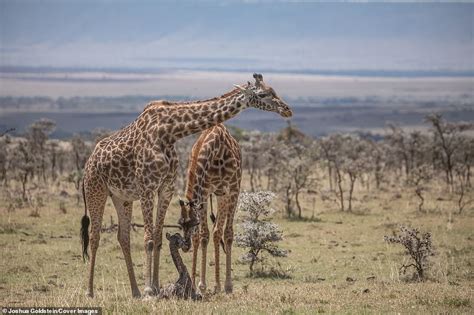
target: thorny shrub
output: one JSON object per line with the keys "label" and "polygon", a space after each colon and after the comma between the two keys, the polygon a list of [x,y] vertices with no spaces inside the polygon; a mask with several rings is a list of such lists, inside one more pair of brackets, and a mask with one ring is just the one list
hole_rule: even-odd
{"label": "thorny shrub", "polygon": [[422,234],[420,232],[417,228],[412,228],[404,226],[400,226],[400,234],[393,236],[385,236],[384,240],[389,243],[397,243],[402,245],[406,249],[406,253],[412,258],[412,263],[403,264],[400,268],[400,273],[406,274],[407,270],[411,267],[415,268],[416,272],[414,275],[414,279],[419,280],[424,280],[426,277],[426,273],[429,267],[429,257],[434,255],[434,251],[432,243],[431,234],[429,232]]}

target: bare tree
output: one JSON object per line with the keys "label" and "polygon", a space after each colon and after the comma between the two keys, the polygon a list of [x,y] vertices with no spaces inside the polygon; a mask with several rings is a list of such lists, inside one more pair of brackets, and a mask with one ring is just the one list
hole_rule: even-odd
{"label": "bare tree", "polygon": [[411,172],[410,176],[409,181],[415,188],[415,193],[420,200],[418,207],[418,211],[424,212],[423,206],[425,199],[423,194],[426,189],[426,185],[432,177],[432,172],[431,168],[427,165],[422,165],[417,167]]}
{"label": "bare tree", "polygon": [[53,132],[56,127],[56,123],[51,120],[44,118],[34,122],[30,125],[27,133],[27,137],[31,145],[30,147],[34,156],[37,166],[40,170],[41,175],[43,182],[47,182],[46,181],[46,144],[49,135]]}
{"label": "bare tree", "polygon": [[77,134],[75,134],[70,140],[74,162],[76,169],[76,171],[82,171],[88,156],[89,156],[90,152],[84,140]]}
{"label": "bare tree", "polygon": [[30,177],[32,176],[35,165],[35,162],[32,148],[30,147],[31,143],[23,139],[17,142],[17,146],[12,151],[11,166],[14,171],[14,178],[18,180],[21,184],[22,190],[22,201],[28,201],[27,190],[27,185]]}
{"label": "bare tree", "polygon": [[432,124],[432,130],[434,141],[434,145],[439,148],[441,161],[444,169],[446,182],[451,192],[454,190],[454,153],[461,148],[463,142],[460,139],[460,134],[464,131],[473,129],[474,125],[473,123],[467,123],[463,122],[455,123],[446,122],[440,114],[431,114],[426,117],[426,120]]}

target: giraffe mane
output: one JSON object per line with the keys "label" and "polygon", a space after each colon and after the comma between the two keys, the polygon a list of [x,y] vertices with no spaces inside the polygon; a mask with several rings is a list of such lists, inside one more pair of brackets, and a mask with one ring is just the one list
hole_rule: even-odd
{"label": "giraffe mane", "polygon": [[[153,107],[164,106],[184,105],[195,104],[200,104],[214,101],[231,96],[231,95],[238,94],[236,93],[241,91],[239,90],[241,89],[235,88],[234,89],[226,93],[219,96],[207,99],[201,100],[185,101],[181,101],[173,102],[164,100],[152,101],[150,102],[144,107],[143,112]],[[244,86],[248,87],[248,83]]]}
{"label": "giraffe mane", "polygon": [[[196,180],[196,171],[198,162],[198,158],[202,147],[206,139],[208,134],[211,132],[213,128],[209,128],[201,134],[192,150],[191,157],[189,160],[188,175],[188,180],[186,193],[186,197],[189,201],[192,197],[192,189]],[[188,191],[188,188],[192,188],[190,189]]]}

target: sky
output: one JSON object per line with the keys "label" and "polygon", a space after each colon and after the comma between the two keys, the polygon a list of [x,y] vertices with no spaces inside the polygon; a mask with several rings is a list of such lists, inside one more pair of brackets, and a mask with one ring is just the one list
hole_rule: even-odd
{"label": "sky", "polygon": [[115,1],[109,0],[87,1],[12,1],[0,0],[0,66],[65,67],[163,69],[265,70],[284,71],[349,70],[423,70],[474,71],[474,4],[420,3],[391,4],[387,3],[293,3],[277,1],[211,1],[199,2]]}

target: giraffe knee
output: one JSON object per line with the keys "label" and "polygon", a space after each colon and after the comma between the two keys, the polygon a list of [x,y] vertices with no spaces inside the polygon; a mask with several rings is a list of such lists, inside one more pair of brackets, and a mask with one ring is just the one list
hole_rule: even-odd
{"label": "giraffe knee", "polygon": [[215,232],[214,230],[213,237],[214,243],[217,243],[221,241],[222,239],[222,231],[216,230]]}
{"label": "giraffe knee", "polygon": [[146,242],[145,249],[148,252],[152,252],[153,250],[154,245],[154,241],[152,240],[150,240]]}
{"label": "giraffe knee", "polygon": [[117,235],[117,239],[119,243],[122,247],[125,246],[126,246],[130,244],[130,240],[129,236],[121,234],[122,233],[118,233]]}

